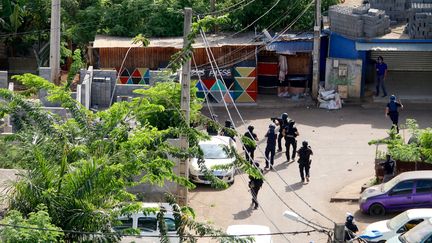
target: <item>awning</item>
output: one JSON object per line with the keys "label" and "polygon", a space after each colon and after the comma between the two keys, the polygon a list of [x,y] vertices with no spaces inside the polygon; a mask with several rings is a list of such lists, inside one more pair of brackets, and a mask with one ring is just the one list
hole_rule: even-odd
{"label": "awning", "polygon": [[356,50],[359,51],[411,51],[415,52],[432,51],[432,43],[384,43],[366,43],[356,42]]}
{"label": "awning", "polygon": [[312,52],[313,48],[313,42],[311,41],[279,41],[266,45],[266,50],[269,51],[274,51],[279,54],[294,54],[298,52]]}

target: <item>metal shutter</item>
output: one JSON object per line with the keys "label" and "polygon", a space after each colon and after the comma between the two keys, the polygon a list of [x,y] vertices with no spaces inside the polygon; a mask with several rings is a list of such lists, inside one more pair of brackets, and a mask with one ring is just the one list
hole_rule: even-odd
{"label": "metal shutter", "polygon": [[388,70],[403,71],[432,71],[432,52],[424,52],[402,51],[371,51],[371,58],[376,60],[378,56],[382,56],[385,62],[388,66]]}

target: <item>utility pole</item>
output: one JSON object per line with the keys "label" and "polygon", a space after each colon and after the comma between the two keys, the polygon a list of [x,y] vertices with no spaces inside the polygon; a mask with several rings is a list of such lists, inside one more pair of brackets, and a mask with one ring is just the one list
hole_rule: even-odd
{"label": "utility pole", "polygon": [[320,80],[319,72],[320,66],[320,45],[321,23],[321,0],[315,0],[316,2],[316,12],[314,30],[314,35],[313,56],[313,71],[312,88],[312,92],[311,94],[313,98],[316,98],[318,94],[318,88]]}
{"label": "utility pole", "polygon": [[[182,67],[181,82],[181,111],[185,118],[185,123],[188,128],[190,124],[190,81],[191,63],[190,59],[184,63]],[[189,43],[188,36],[191,31],[192,19],[192,8],[184,8],[184,33],[183,48],[187,47]],[[182,186],[178,185],[178,203],[183,206],[186,206],[188,203],[188,191],[187,187]],[[189,176],[189,159],[182,159],[179,163],[179,175],[188,178]],[[189,147],[187,135],[181,133],[180,140],[180,146],[183,151],[186,151]]]}
{"label": "utility pole", "polygon": [[215,4],[216,0],[210,0],[210,11],[212,14],[212,16],[216,16],[213,14],[215,11]]}
{"label": "utility pole", "polygon": [[334,236],[333,243],[344,243],[345,241],[345,225],[343,224],[338,224],[336,223],[334,227]]}
{"label": "utility pole", "polygon": [[57,82],[60,71],[60,18],[61,0],[51,0],[51,18],[50,41],[50,60],[51,76],[51,80],[53,83]]}

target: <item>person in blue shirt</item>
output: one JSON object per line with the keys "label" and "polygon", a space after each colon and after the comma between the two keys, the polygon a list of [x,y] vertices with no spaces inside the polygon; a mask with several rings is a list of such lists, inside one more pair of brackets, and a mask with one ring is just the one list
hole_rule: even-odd
{"label": "person in blue shirt", "polygon": [[399,114],[399,108],[403,108],[403,106],[400,102],[396,101],[396,97],[395,95],[391,95],[390,98],[390,102],[387,104],[385,112],[385,115],[390,117],[391,120],[393,124],[391,129],[397,128],[396,129],[398,134],[399,132],[398,122]]}
{"label": "person in blue shirt", "polygon": [[376,92],[375,96],[379,96],[380,91],[380,87],[381,87],[383,91],[383,96],[381,97],[386,97],[387,95],[387,93],[384,82],[386,78],[387,72],[387,63],[386,65],[383,61],[383,57],[381,56],[380,55],[377,59],[377,62],[375,66],[376,68],[376,75],[377,79],[376,88]]}
{"label": "person in blue shirt", "polygon": [[265,169],[270,169],[270,167],[273,167],[274,161],[275,152],[276,146],[277,135],[275,132],[275,126],[274,124],[270,124],[269,126],[269,130],[267,132],[265,136],[267,139],[267,143],[265,151],[266,163]]}

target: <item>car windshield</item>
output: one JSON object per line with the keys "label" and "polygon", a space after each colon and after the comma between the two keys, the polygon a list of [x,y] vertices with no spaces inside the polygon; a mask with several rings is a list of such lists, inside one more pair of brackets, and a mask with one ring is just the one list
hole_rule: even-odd
{"label": "car windshield", "polygon": [[405,240],[402,242],[422,242],[422,240],[425,240],[426,236],[428,236],[430,234],[432,225],[428,222],[425,222],[418,225],[410,230],[401,237],[401,238]]}
{"label": "car windshield", "polygon": [[388,228],[394,230],[398,228],[404,224],[409,221],[409,217],[408,217],[406,212],[405,212],[396,216],[387,222],[387,224]]}
{"label": "car windshield", "polygon": [[392,188],[398,183],[399,183],[399,178],[395,177],[397,178],[394,178],[391,180],[383,184],[383,192],[387,192]]}
{"label": "car windshield", "polygon": [[200,144],[200,147],[204,154],[204,159],[224,159],[228,158],[228,155],[224,148],[224,145],[216,144]]}

